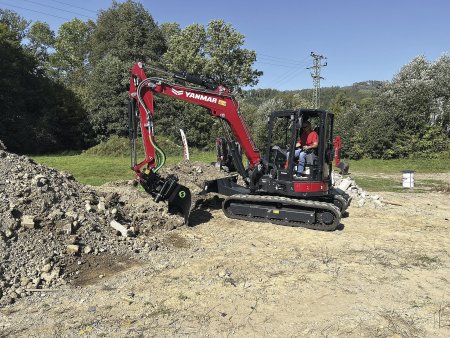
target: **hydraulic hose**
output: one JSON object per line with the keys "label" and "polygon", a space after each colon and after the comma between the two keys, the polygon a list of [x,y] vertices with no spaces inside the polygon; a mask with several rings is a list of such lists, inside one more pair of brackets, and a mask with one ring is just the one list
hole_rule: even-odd
{"label": "hydraulic hose", "polygon": [[[160,168],[164,165],[166,160],[166,156],[163,150],[155,143],[153,139],[153,135],[152,133],[149,137],[149,139],[151,144],[154,148],[156,153],[155,154],[155,162],[156,164],[154,170],[156,172],[158,172]],[[151,112],[149,111],[144,102],[140,94],[141,91],[144,84],[148,83],[150,79],[146,79],[142,81],[141,82],[137,88],[137,95],[139,102],[144,109],[147,115],[147,117],[149,124],[149,129],[150,127],[150,123],[152,127],[153,125],[153,120]]]}

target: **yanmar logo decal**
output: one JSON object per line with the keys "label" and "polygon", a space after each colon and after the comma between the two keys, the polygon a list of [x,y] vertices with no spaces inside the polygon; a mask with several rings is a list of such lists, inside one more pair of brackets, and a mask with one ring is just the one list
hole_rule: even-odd
{"label": "yanmar logo decal", "polygon": [[173,94],[178,95],[176,96],[180,96],[183,95],[184,91],[182,90],[177,90],[173,88],[171,90]]}
{"label": "yanmar logo decal", "polygon": [[214,103],[217,103],[217,98],[211,97],[209,96],[196,93],[193,93],[186,91],[186,96],[187,98],[196,99],[202,101]]}

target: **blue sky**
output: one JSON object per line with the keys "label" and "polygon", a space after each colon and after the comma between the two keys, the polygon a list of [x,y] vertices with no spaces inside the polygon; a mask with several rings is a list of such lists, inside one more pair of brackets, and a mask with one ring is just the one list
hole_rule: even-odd
{"label": "blue sky", "polygon": [[[259,1],[229,0],[224,2],[200,0],[185,1],[179,0],[141,0],[143,4],[158,23],[177,22],[183,27],[193,23],[207,24],[212,19],[223,19],[245,36],[245,48],[257,51],[258,60],[254,67],[264,72],[257,87],[285,90],[312,88],[312,81],[308,67],[312,65],[311,51],[326,56],[328,65],[322,69],[322,87],[350,85],[355,82],[370,80],[390,80],[406,64],[419,55],[424,55],[432,62],[445,52],[450,52],[450,1],[442,0],[383,0],[373,1],[340,0],[305,1],[301,0]],[[85,20],[95,19],[97,11],[111,6],[112,1],[102,0],[0,0],[0,8],[8,8],[33,21],[46,21],[56,32],[60,24],[75,17]]]}

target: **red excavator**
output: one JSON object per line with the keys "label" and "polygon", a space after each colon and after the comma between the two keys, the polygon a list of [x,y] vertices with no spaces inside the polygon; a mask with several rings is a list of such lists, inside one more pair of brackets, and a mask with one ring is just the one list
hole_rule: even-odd
{"label": "red excavator", "polygon": [[[295,226],[328,231],[335,230],[340,223],[341,215],[347,208],[350,201],[349,196],[332,185],[332,163],[334,150],[333,146],[341,142],[333,141],[333,114],[324,110],[306,109],[279,111],[271,113],[268,123],[266,148],[262,154],[255,146],[243,117],[240,112],[238,103],[227,88],[210,80],[183,73],[165,73],[165,78],[154,76],[147,77],[144,71],[144,65],[139,62],[133,66],[130,82],[129,127],[132,169],[136,172],[137,180],[156,202],[168,201],[169,212],[181,214],[188,225],[191,205],[191,194],[188,188],[178,183],[178,178],[174,174],[163,178],[158,172],[165,162],[164,151],[158,147],[154,133],[154,95],[163,95],[195,104],[207,108],[211,116],[220,119],[225,133],[225,141],[221,143],[221,160],[226,161],[243,177],[244,185],[237,184],[237,175],[206,182],[202,193],[214,192],[226,196],[222,205],[225,215],[230,218]],[[319,137],[318,148],[307,155],[305,170],[300,177],[295,176],[297,161],[295,157],[295,148],[304,121],[310,121]],[[139,126],[145,150],[145,158],[141,163],[137,163],[136,146]],[[244,165],[242,158],[242,152],[248,160],[248,164]],[[158,69],[146,67],[158,74]]]}

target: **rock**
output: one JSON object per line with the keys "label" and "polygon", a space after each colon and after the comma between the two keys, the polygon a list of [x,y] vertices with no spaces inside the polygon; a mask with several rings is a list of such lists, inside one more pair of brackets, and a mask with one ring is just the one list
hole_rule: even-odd
{"label": "rock", "polygon": [[52,268],[52,264],[50,263],[46,264],[39,270],[42,272],[49,272]]}
{"label": "rock", "polygon": [[351,186],[353,182],[350,178],[347,178],[343,180],[342,181],[339,186],[339,189],[343,190],[344,191],[345,191]]}
{"label": "rock", "polygon": [[23,215],[21,219],[21,223],[22,227],[29,229],[31,229],[35,228],[35,220],[33,216],[29,215]]}
{"label": "rock", "polygon": [[22,287],[26,287],[31,281],[32,283],[32,279],[28,277],[22,277],[20,283],[20,284]]}
{"label": "rock", "polygon": [[41,275],[40,277],[46,281],[48,283],[49,283],[58,277],[59,277],[60,273],[60,268],[54,268],[51,273],[45,272],[41,273]]}
{"label": "rock", "polygon": [[92,252],[93,250],[91,246],[88,245],[84,247],[83,252],[86,254],[88,254]]}
{"label": "rock", "polygon": [[106,209],[106,207],[105,202],[101,201],[99,203],[98,201],[97,209],[100,211],[105,211]]}
{"label": "rock", "polygon": [[42,280],[41,277],[37,277],[33,279],[32,282],[32,283],[34,287],[38,287],[40,284]]}
{"label": "rock", "polygon": [[88,200],[85,206],[85,210],[88,212],[93,212],[97,211],[97,206],[93,205],[92,206]]}
{"label": "rock", "polygon": [[72,244],[68,244],[66,248],[66,252],[70,254],[78,254],[80,248],[79,245]]}
{"label": "rock", "polygon": [[39,174],[39,175],[34,176],[32,180],[32,185],[34,185],[38,187],[41,187],[47,184],[48,182],[47,178],[43,175]]}
{"label": "rock", "polygon": [[68,235],[72,235],[74,232],[74,228],[72,224],[73,223],[66,223],[63,227],[63,229],[64,233]]}
{"label": "rock", "polygon": [[15,233],[10,229],[7,229],[5,232],[5,237],[9,239],[13,237]]}
{"label": "rock", "polygon": [[110,222],[110,226],[119,232],[120,232],[123,237],[128,237],[133,236],[133,232],[129,229],[128,229],[124,226],[118,222],[114,220],[113,220]]}
{"label": "rock", "polygon": [[52,262],[52,258],[48,257],[42,260],[42,262],[43,265],[50,264],[48,263]]}

